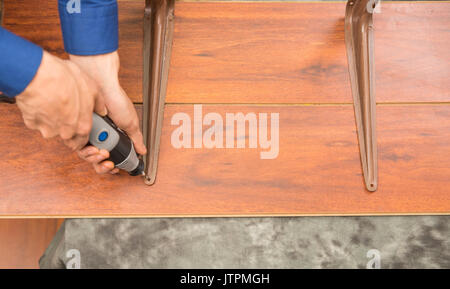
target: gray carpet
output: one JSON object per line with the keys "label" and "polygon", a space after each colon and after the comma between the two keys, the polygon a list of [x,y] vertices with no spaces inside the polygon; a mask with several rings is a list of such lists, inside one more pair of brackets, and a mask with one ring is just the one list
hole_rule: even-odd
{"label": "gray carpet", "polygon": [[[41,260],[40,264],[42,268],[63,268],[78,261],[81,268],[366,268],[369,261],[370,267],[374,267],[374,255],[367,255],[374,251],[379,257],[377,264],[382,268],[450,268],[450,232],[448,223],[450,216],[397,216],[395,217],[292,217],[262,218],[184,218],[162,219],[75,219],[67,220]],[[77,255],[72,254],[76,249]]]}

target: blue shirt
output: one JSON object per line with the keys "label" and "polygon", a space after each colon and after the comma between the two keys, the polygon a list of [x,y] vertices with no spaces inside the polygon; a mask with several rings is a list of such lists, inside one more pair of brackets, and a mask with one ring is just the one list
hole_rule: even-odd
{"label": "blue shirt", "polygon": [[[58,0],[58,7],[61,25],[65,51],[71,54],[78,55],[93,55],[109,53],[118,49],[118,23],[117,0]],[[32,80],[40,65],[43,52],[42,48],[0,27],[0,92],[8,96],[13,97],[22,92]]]}

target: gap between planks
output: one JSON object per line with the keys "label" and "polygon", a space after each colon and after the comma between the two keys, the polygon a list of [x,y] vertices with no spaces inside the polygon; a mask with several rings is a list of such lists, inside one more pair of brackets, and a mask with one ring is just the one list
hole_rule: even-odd
{"label": "gap between planks", "polygon": [[303,214],[280,214],[276,213],[252,214],[239,214],[235,215],[229,214],[223,214],[191,215],[187,214],[165,215],[164,214],[158,215],[119,215],[121,214],[113,215],[12,215],[0,216],[0,220],[3,219],[51,219],[88,218],[106,219],[121,218],[134,218],[132,219],[141,218],[241,218],[282,217],[340,217],[363,216],[425,216],[429,215],[438,216],[445,216],[450,215],[450,212],[428,212],[426,213],[347,213],[343,214],[327,213]]}
{"label": "gap between planks", "polygon": [[[351,102],[347,103],[207,103],[193,102],[189,103],[189,102],[184,103],[174,102],[166,102],[165,105],[175,106],[176,105],[184,105],[182,106],[191,105],[216,106],[218,105],[229,106],[266,106],[264,107],[273,106],[287,106],[285,107],[294,106],[345,106],[354,105]],[[428,106],[440,106],[438,105],[445,106],[450,105],[450,102],[377,102],[376,105],[379,106],[423,106],[421,105]],[[143,102],[135,102],[134,105],[143,105]]]}
{"label": "gap between planks", "polygon": [[[329,3],[347,3],[347,0],[331,1],[333,0],[327,1],[318,0],[316,1],[304,1],[300,0],[296,1],[284,1],[282,0],[278,1],[268,0],[270,1],[258,0],[244,0],[246,1],[232,0],[227,1],[219,0],[218,1],[212,0],[175,0],[176,2],[199,3],[262,3],[260,2],[269,3]],[[428,1],[424,0],[422,1],[418,1],[388,0],[384,0],[381,2],[388,3],[400,3],[398,2],[405,3],[450,3],[450,1],[445,0],[445,1],[436,0],[434,1]],[[120,2],[131,2],[136,0],[117,0]]]}

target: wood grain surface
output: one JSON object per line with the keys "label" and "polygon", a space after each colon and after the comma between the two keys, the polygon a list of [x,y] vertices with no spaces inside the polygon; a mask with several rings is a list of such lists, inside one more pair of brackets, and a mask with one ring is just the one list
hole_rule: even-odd
{"label": "wood grain surface", "polygon": [[[167,103],[351,103],[351,97],[344,43],[344,19],[345,3],[184,3],[176,2],[173,52],[169,78]],[[450,2],[423,3],[419,2],[383,2],[382,13],[374,15],[375,29],[376,93],[378,102],[450,102],[450,11]],[[56,55],[64,56],[56,2],[52,0],[33,1],[34,5],[25,0],[5,0],[5,27],[39,44]],[[119,0],[121,73],[121,82],[134,102],[142,102],[142,25],[144,1],[129,1]]]}
{"label": "wood grain surface", "polygon": [[11,219],[9,220],[0,220],[0,269],[34,269],[38,268],[38,261],[51,241],[57,231],[63,220],[59,219],[35,219],[31,220],[17,219]]}
{"label": "wood grain surface", "polygon": [[192,115],[193,105],[166,105],[158,175],[155,186],[147,187],[139,177],[132,177],[122,173],[118,176],[106,175],[98,177],[87,164],[80,161],[56,140],[44,141],[36,132],[25,129],[18,110],[15,105],[0,104],[0,147],[3,151],[0,166],[0,216],[52,216],[56,217],[91,216],[111,217],[116,216],[142,217],[165,216],[319,215],[328,214],[431,214],[450,213],[450,145],[450,105],[426,105],[378,106],[379,190],[373,194],[365,191],[362,179],[352,105],[332,106],[243,106],[203,105],[203,113],[216,112],[225,118],[225,113],[279,113],[280,141],[278,158],[270,160],[260,160],[260,149],[177,149],[171,145],[171,134],[177,126],[171,125],[171,118],[177,111]]}
{"label": "wood grain surface", "polygon": [[[56,140],[43,140],[38,133],[25,128],[16,105],[0,104],[0,147],[2,154],[0,165],[0,217],[16,216],[25,217],[109,217],[316,215],[419,214],[450,214],[450,171],[450,32],[450,3],[383,3],[382,13],[375,15],[375,40],[377,112],[379,163],[379,190],[372,194],[365,190],[362,178],[343,38],[344,3],[177,3],[173,51],[157,181],[153,187],[146,186],[140,177],[99,175]],[[192,116],[193,103],[203,103],[203,113],[215,112],[225,118],[226,113],[280,113],[279,154],[276,159],[266,160],[260,158],[261,148],[226,149],[175,149],[171,143],[171,135],[176,127],[170,123],[173,115],[181,111]],[[41,45],[57,55],[64,56],[55,1],[37,0],[37,5],[27,5],[27,1],[6,0],[4,25],[9,29]],[[121,83],[135,102],[141,102],[142,40],[143,1],[119,1],[121,72]]]}

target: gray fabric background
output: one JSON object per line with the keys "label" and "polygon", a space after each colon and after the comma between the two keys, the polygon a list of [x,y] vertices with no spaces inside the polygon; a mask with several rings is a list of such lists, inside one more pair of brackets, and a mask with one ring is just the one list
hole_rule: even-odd
{"label": "gray fabric background", "polygon": [[70,259],[65,255],[70,249],[77,249],[80,253],[81,268],[365,268],[369,259],[366,253],[373,248],[379,251],[381,268],[450,268],[449,216],[397,216],[395,217],[285,217],[263,218],[182,218],[160,219],[75,219],[67,220],[40,262],[41,268],[63,268]]}
{"label": "gray fabric background", "polygon": [[397,217],[342,217],[250,218],[184,218],[162,219],[72,219],[66,221],[40,261],[41,268],[62,268],[75,259],[65,256],[72,248],[80,252],[81,268],[365,268],[369,259],[366,253],[372,249],[379,250],[380,256],[381,268],[450,268],[450,233],[448,223],[450,216],[399,216]]}

